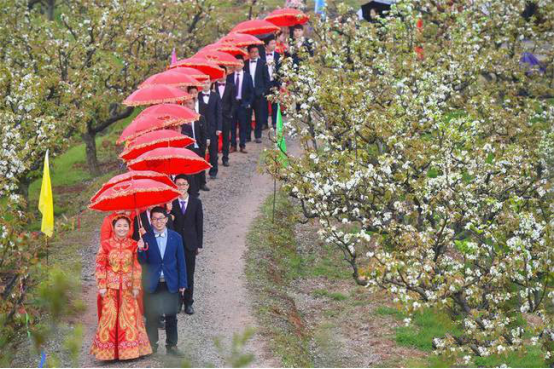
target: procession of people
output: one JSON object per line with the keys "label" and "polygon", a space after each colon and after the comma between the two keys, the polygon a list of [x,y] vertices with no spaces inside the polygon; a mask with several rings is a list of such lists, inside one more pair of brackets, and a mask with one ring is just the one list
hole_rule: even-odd
{"label": "procession of people", "polygon": [[[195,277],[196,260],[202,252],[204,235],[203,224],[205,216],[201,199],[204,192],[210,191],[209,182],[218,178],[220,166],[233,168],[233,155],[247,154],[247,145],[262,144],[263,131],[276,126],[278,105],[268,96],[279,93],[283,87],[279,79],[279,70],[284,59],[290,57],[295,66],[302,60],[301,52],[313,53],[311,47],[304,39],[303,26],[309,18],[298,9],[279,9],[263,20],[246,21],[236,26],[231,33],[212,45],[208,45],[191,58],[178,60],[174,54],[168,70],[150,77],[122,103],[131,106],[147,106],[123,132],[118,142],[126,145],[121,157],[125,161],[128,171],[111,179],[91,199],[90,209],[110,212],[101,226],[101,240],[96,262],[96,277],[98,289],[98,328],[90,352],[99,360],[128,360],[158,352],[160,328],[166,331],[165,347],[168,355],[183,357],[184,353],[178,346],[178,316],[194,315]],[[289,53],[288,40],[290,34],[293,52]]]}

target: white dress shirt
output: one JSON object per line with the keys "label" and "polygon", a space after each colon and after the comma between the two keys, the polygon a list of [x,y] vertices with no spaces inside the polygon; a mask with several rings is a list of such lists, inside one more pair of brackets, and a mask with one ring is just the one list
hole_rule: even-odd
{"label": "white dress shirt", "polygon": [[237,76],[238,76],[239,82],[237,88],[237,94],[236,98],[239,100],[243,99],[242,98],[242,94],[243,76],[243,72],[242,70],[240,71],[235,72],[236,75],[235,76],[234,82],[236,83]]}
{"label": "white dress shirt", "polygon": [[225,91],[226,85],[218,84],[218,88],[220,97],[223,98],[224,93]]}
{"label": "white dress shirt", "polygon": [[273,75],[274,73],[274,52],[272,52],[266,54],[266,61],[267,63],[270,80],[271,81],[275,80],[274,79]]}

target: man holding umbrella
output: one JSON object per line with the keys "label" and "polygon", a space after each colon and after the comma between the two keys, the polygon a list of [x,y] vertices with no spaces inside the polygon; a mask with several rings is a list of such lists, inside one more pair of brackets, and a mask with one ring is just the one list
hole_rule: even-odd
{"label": "man holding umbrella", "polygon": [[187,275],[182,237],[177,233],[167,228],[168,215],[164,207],[156,206],[150,211],[152,231],[146,233],[142,241],[138,245],[138,258],[143,267],[144,311],[146,318],[146,330],[153,352],[157,352],[158,342],[158,324],[161,316],[165,315],[166,349],[168,354],[178,357],[184,357],[183,353],[177,348],[178,337],[177,328],[177,314],[180,302],[180,295],[183,295],[187,286]]}

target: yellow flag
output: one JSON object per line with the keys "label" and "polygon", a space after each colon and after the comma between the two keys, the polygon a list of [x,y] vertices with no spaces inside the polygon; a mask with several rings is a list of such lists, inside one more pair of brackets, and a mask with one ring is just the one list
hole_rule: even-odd
{"label": "yellow flag", "polygon": [[42,214],[42,220],[41,231],[49,237],[52,237],[54,229],[54,218],[53,199],[52,190],[49,167],[48,149],[45,156],[41,191],[39,201],[38,209]]}

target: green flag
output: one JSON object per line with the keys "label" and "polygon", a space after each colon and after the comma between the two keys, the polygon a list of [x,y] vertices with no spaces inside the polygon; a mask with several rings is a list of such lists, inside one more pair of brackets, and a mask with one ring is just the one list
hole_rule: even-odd
{"label": "green flag", "polygon": [[280,104],[278,104],[277,112],[276,133],[276,137],[277,147],[280,152],[280,160],[283,167],[288,165],[286,153],[287,152],[286,143],[283,131],[283,124],[281,112],[280,108]]}

